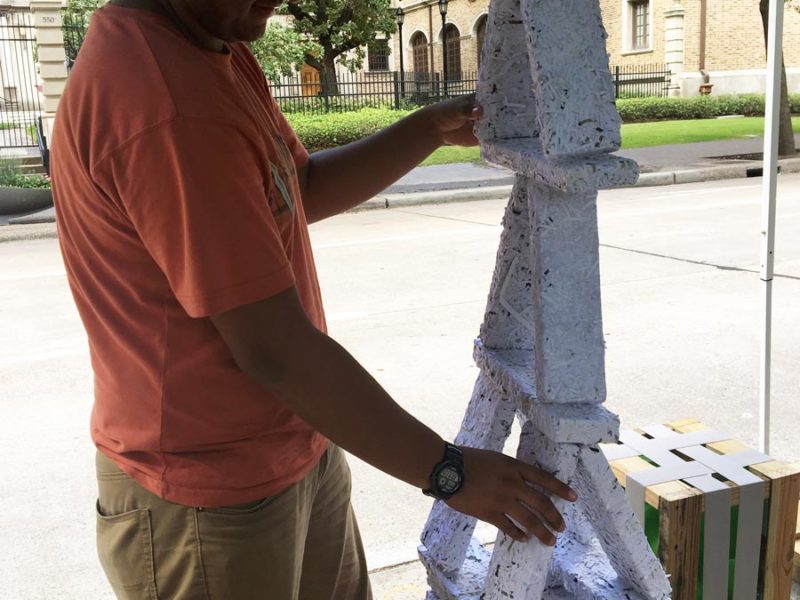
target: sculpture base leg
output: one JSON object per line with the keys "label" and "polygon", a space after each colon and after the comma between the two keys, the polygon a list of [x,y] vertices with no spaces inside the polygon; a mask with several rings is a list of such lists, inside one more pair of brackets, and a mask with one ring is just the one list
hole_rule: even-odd
{"label": "sculpture base leg", "polygon": [[574,504],[553,498],[556,506],[563,513],[568,524],[568,531],[559,537],[556,548],[543,545],[536,538],[524,543],[516,542],[501,533],[491,551],[472,538],[464,562],[457,568],[449,568],[447,562],[439,559],[441,552],[434,552],[424,545],[420,549],[420,556],[428,571],[432,593],[439,600],[558,600],[565,598],[576,600],[666,600],[670,597],[668,580],[651,551],[637,521],[604,457],[597,447],[554,442],[536,428],[531,420],[522,426],[518,458],[557,474],[576,489],[580,500]]}
{"label": "sculpture base leg", "polygon": [[446,572],[432,558],[426,547],[420,546],[419,555],[428,572],[428,582],[431,588],[428,598],[430,600],[480,600],[484,590],[487,572],[491,559],[491,552],[488,550],[473,537],[470,542],[465,559],[459,569],[454,572]]}
{"label": "sculpture base leg", "polygon": [[[541,600],[651,600],[626,588],[615,571],[598,541],[594,540],[586,543],[578,539],[580,535],[564,535],[560,540],[552,558],[547,586],[541,596]],[[426,549],[420,546],[420,557],[428,572],[428,582],[431,588],[425,600],[482,600],[484,591],[491,560],[491,553],[476,540],[472,539],[466,560],[458,572],[446,573],[431,560]],[[526,597],[526,600],[539,600]]]}

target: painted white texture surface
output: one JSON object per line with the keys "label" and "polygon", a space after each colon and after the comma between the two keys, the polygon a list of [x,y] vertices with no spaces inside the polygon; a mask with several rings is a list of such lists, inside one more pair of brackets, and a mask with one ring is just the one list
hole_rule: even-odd
{"label": "painted white texture surface", "polygon": [[484,111],[484,115],[477,127],[478,138],[482,140],[526,138],[538,137],[538,122],[533,98],[530,62],[525,32],[523,27],[520,0],[493,0],[490,5],[480,73],[492,75],[480,76],[477,91],[477,101]]}
{"label": "painted white texture surface", "polygon": [[496,419],[499,396],[509,400],[506,416],[516,411],[523,426],[517,458],[540,466],[576,488],[582,500],[575,506],[555,498],[556,507],[567,514],[574,529],[560,538],[558,556],[534,537],[527,543],[515,542],[500,532],[487,569],[486,556],[468,556],[475,521],[460,517],[437,502],[422,537],[421,553],[434,592],[442,600],[470,599],[476,590],[476,578],[485,577],[483,598],[487,600],[574,597],[594,600],[639,597],[654,600],[669,599],[670,585],[597,443],[618,438],[619,419],[600,405],[606,401],[605,354],[600,288],[597,192],[600,188],[634,182],[639,172],[634,162],[609,155],[620,146],[620,118],[616,110],[599,4],[596,0],[494,0],[491,5],[477,96],[485,115],[476,128],[485,159],[513,169],[518,174],[505,216],[487,308],[474,356],[481,373],[456,443],[470,440],[498,450],[510,429]]}
{"label": "painted white texture surface", "polygon": [[597,230],[596,191],[579,194],[568,194],[531,183],[529,190],[529,204],[534,317],[534,362],[537,397],[542,403],[603,403],[606,398],[605,367],[605,350],[602,327],[599,262],[599,242]]}
{"label": "painted white texture surface", "polygon": [[616,109],[614,88],[609,73],[608,57],[605,47],[606,32],[603,26],[599,2],[582,0],[523,0],[522,9],[528,40],[535,100],[545,154],[558,156],[610,152],[619,149],[621,119]]}

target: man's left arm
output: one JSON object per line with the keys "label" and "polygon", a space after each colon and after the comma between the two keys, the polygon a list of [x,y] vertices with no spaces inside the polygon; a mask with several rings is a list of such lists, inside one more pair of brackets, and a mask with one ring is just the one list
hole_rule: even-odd
{"label": "man's left arm", "polygon": [[473,133],[474,122],[479,118],[480,112],[475,106],[475,94],[446,101],[420,109],[397,123],[365,139],[337,148],[322,151],[312,155],[307,166],[299,173],[305,211],[309,222],[315,222],[348,210],[375,196],[418,165],[443,144],[474,146],[478,143]]}

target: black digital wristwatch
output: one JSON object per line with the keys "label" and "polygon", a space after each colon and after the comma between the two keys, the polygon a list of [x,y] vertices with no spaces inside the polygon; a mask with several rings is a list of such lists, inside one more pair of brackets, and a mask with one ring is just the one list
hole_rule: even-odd
{"label": "black digital wristwatch", "polygon": [[445,451],[443,461],[439,463],[434,467],[430,477],[430,488],[422,491],[425,495],[442,500],[447,500],[457,493],[463,487],[464,481],[463,454],[461,450],[453,444],[445,443]]}

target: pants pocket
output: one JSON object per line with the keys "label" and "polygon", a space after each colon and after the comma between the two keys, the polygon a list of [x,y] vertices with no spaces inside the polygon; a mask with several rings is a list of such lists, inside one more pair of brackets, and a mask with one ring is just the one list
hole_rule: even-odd
{"label": "pants pocket", "polygon": [[98,502],[96,506],[97,520],[97,545],[99,558],[104,571],[115,593],[119,600],[158,600],[155,585],[153,551],[150,511],[146,509],[138,509],[116,515],[104,515]]}
{"label": "pants pocket", "polygon": [[229,516],[242,516],[253,515],[264,509],[272,503],[275,497],[268,497],[257,501],[249,503],[219,507],[203,508],[203,512],[211,514]]}

